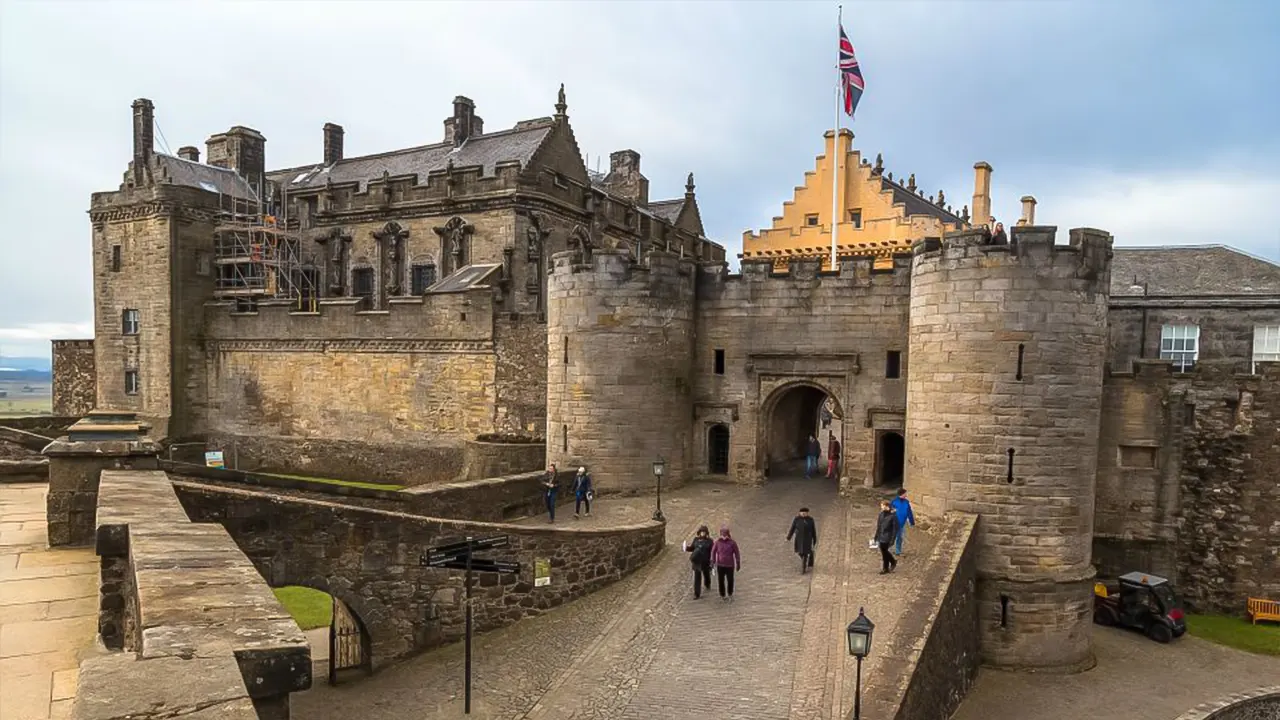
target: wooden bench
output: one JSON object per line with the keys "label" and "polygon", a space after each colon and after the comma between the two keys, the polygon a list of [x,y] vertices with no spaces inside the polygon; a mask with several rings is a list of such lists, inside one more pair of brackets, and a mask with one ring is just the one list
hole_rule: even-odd
{"label": "wooden bench", "polygon": [[1280,622],[1280,601],[1275,601],[1257,598],[1248,598],[1247,603],[1247,611],[1252,623],[1256,625],[1259,620],[1267,620]]}

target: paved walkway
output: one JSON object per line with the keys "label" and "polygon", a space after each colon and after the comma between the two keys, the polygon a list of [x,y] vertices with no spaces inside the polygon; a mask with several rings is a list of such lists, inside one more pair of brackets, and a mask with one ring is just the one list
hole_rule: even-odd
{"label": "paved walkway", "polygon": [[0,484],[0,688],[0,720],[43,720],[69,717],[76,687],[79,659],[94,646],[97,627],[98,563],[92,549],[48,550],[45,514],[45,484]]}
{"label": "paved walkway", "polygon": [[[662,507],[668,519],[668,549],[647,567],[611,587],[542,616],[477,638],[475,646],[473,717],[535,720],[663,718],[840,719],[850,710],[852,667],[845,650],[844,628],[863,604],[877,623],[877,637],[891,635],[903,594],[910,592],[915,579],[910,553],[896,575],[878,576],[878,553],[866,549],[874,521],[874,495],[864,492],[851,503],[836,497],[834,486],[823,481],[779,480],[758,488],[698,484],[664,495]],[[321,683],[291,700],[298,716],[312,718],[439,718],[461,716],[462,647],[456,645],[435,650],[368,678],[333,688]],[[714,529],[727,521],[744,554],[734,603],[722,603],[714,594],[693,600],[688,558],[678,547],[702,522]],[[606,525],[646,517],[653,512],[653,498],[603,498],[596,504],[591,518],[573,519],[571,510],[558,512],[557,524]],[[794,512],[807,504],[817,518],[820,540],[814,573],[804,575],[785,535]],[[931,542],[920,532],[911,548],[925,558]],[[525,522],[546,523],[545,516]]]}
{"label": "paved walkway", "polygon": [[1168,645],[1157,644],[1138,633],[1111,628],[1094,627],[1094,641],[1098,665],[1088,672],[1072,675],[1026,674],[982,669],[975,686],[952,720],[987,720],[991,718],[1036,718],[1040,720],[1136,720],[1171,720],[1202,703],[1213,701],[1232,693],[1275,684],[1280,676],[1280,658],[1245,653],[1187,635]]}

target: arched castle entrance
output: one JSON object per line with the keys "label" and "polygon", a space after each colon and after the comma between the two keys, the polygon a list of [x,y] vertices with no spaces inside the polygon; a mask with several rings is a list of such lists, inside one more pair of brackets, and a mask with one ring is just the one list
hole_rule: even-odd
{"label": "arched castle entrance", "polygon": [[844,414],[843,407],[832,391],[819,382],[808,380],[801,380],[782,385],[773,390],[762,405],[759,424],[758,465],[766,477],[773,478],[803,475],[805,450],[810,435],[818,439],[822,446],[818,473],[825,476],[828,444],[832,438],[842,442]]}

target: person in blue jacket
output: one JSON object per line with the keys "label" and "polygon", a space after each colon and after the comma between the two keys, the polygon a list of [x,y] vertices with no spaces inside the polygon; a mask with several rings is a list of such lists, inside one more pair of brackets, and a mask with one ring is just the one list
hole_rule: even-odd
{"label": "person in blue jacket", "polygon": [[914,527],[915,523],[914,513],[905,488],[900,488],[897,492],[897,496],[891,503],[898,520],[898,528],[895,543],[895,555],[902,556],[906,530],[908,523]]}

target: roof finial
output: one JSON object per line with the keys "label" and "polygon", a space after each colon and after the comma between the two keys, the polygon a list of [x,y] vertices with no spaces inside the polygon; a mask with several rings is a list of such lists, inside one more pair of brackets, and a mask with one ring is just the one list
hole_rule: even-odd
{"label": "roof finial", "polygon": [[907,189],[914,192],[916,189],[916,183],[914,173],[911,173],[908,180]]}
{"label": "roof finial", "polygon": [[893,174],[890,170],[887,174],[887,179],[892,182],[893,180]]}
{"label": "roof finial", "polygon": [[687,195],[693,195],[696,187],[694,181],[694,177],[692,172],[690,172],[687,177],[686,185],[685,187]]}
{"label": "roof finial", "polygon": [[937,195],[937,204],[940,206],[945,206],[945,198],[944,191],[940,189]]}
{"label": "roof finial", "polygon": [[564,84],[561,82],[558,93],[557,102],[555,106],[557,117],[565,117],[567,108]]}
{"label": "roof finial", "polygon": [[960,217],[963,223],[967,224],[970,218],[968,205],[964,204]]}
{"label": "roof finial", "polygon": [[878,175],[882,174],[884,170],[883,164],[882,153],[877,153],[875,162],[872,173],[874,175]]}

